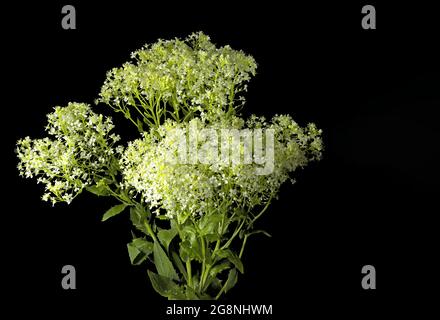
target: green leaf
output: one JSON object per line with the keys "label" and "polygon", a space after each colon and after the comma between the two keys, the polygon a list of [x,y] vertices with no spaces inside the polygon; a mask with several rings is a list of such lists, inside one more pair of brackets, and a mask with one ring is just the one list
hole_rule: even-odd
{"label": "green leaf", "polygon": [[183,275],[184,279],[187,280],[187,273],[185,268],[182,262],[182,261],[179,256],[176,252],[172,251],[172,257],[175,264],[179,270]]}
{"label": "green leaf", "polygon": [[128,246],[127,247],[129,256],[131,264],[133,265],[137,265],[143,262],[146,258],[146,256],[142,256],[142,252],[130,243],[126,245]]}
{"label": "green leaf", "polygon": [[142,133],[143,131],[143,122],[139,119],[137,119],[137,124],[138,128]]}
{"label": "green leaf", "polygon": [[127,247],[131,263],[134,265],[138,265],[145,261],[149,255],[153,252],[153,243],[141,238],[135,238],[131,243],[127,244]]}
{"label": "green leaf", "polygon": [[133,238],[132,244],[138,248],[138,249],[146,254],[149,254],[153,252],[153,247],[154,247],[153,243],[142,238],[135,238],[134,240]]}
{"label": "green leaf", "polygon": [[179,253],[182,258],[182,259],[185,263],[188,259],[192,260],[196,260],[200,262],[202,262],[202,251],[199,242],[195,239],[192,243],[188,240],[187,240],[180,242],[180,246]]}
{"label": "green leaf", "polygon": [[247,211],[242,208],[236,208],[234,211],[234,216],[231,220],[231,222],[235,221],[239,222],[247,217]]}
{"label": "green leaf", "polygon": [[114,206],[105,212],[105,213],[102,218],[102,221],[105,221],[110,218],[122,212],[127,206],[127,204],[120,204]]}
{"label": "green leaf", "polygon": [[176,284],[173,280],[169,278],[153,272],[149,270],[147,272],[153,287],[159,294],[169,299],[183,299],[187,298],[181,287]]}
{"label": "green leaf", "polygon": [[261,233],[265,235],[270,238],[271,237],[272,237],[269,233],[263,230],[257,230],[253,231],[247,234],[248,237],[252,235]]}
{"label": "green leaf", "polygon": [[218,234],[207,234],[205,237],[206,240],[210,243],[215,242],[221,239],[220,235]]}
{"label": "green leaf", "polygon": [[231,266],[229,262],[226,261],[219,264],[218,264],[211,268],[210,273],[209,273],[211,277],[215,278],[217,275],[218,274],[225,270],[229,269]]}
{"label": "green leaf", "polygon": [[107,185],[92,185],[94,186],[90,186],[86,187],[86,190],[98,196],[109,196],[110,194],[106,186]]}
{"label": "green leaf", "polygon": [[200,235],[203,236],[210,234],[218,234],[219,224],[221,223],[222,219],[222,215],[216,214],[211,214],[209,215],[204,215],[201,219],[199,223]]}
{"label": "green leaf", "polygon": [[224,291],[227,292],[234,287],[237,282],[238,276],[237,272],[235,268],[234,268],[230,270],[228,277],[225,284]]}
{"label": "green leaf", "polygon": [[191,212],[188,212],[188,213],[180,215],[177,215],[177,220],[180,225],[183,225],[186,221],[191,215]]}
{"label": "green leaf", "polygon": [[192,283],[194,288],[198,288],[199,287],[200,273],[201,272],[197,271],[192,275]]}
{"label": "green leaf", "polygon": [[189,259],[192,260],[196,260],[200,262],[202,261],[202,251],[200,243],[197,237],[197,232],[193,226],[185,226],[182,230],[181,234],[182,240],[180,246],[179,253],[183,261],[185,262]]}
{"label": "green leaf", "polygon": [[146,208],[136,206],[130,208],[130,219],[135,228],[143,232],[144,234],[149,235],[147,230],[145,226],[145,222],[148,218],[150,214],[150,211]]}
{"label": "green leaf", "polygon": [[185,295],[187,300],[199,300],[199,298],[196,293],[194,289],[188,286],[187,286],[185,291]]}
{"label": "green leaf", "polygon": [[212,288],[216,290],[220,290],[222,288],[222,284],[221,280],[220,280],[217,278],[212,278],[212,279],[209,284]]}
{"label": "green leaf", "polygon": [[154,262],[158,271],[159,275],[167,277],[174,280],[178,280],[179,279],[177,274],[172,264],[167,255],[160,245],[159,242],[155,241],[154,244],[153,248],[154,256]]}
{"label": "green leaf", "polygon": [[242,273],[244,273],[244,268],[242,262],[238,256],[233,252],[229,249],[225,250],[221,250],[216,253],[217,256],[221,258],[226,258]]}
{"label": "green leaf", "polygon": [[187,225],[182,228],[182,240],[186,240],[188,239],[191,243],[193,240],[193,239],[197,238],[197,233],[196,229],[192,226],[191,225]]}
{"label": "green leaf", "polygon": [[218,264],[211,268],[209,272],[209,276],[207,281],[205,284],[205,288],[208,288],[211,284],[215,287],[214,288],[218,287],[221,288],[221,283],[217,276],[220,273],[231,268],[231,265],[229,261],[225,261],[223,262]]}
{"label": "green leaf", "polygon": [[167,230],[165,229],[161,229],[157,234],[158,237],[163,246],[165,247],[166,251],[168,251],[169,245],[178,232],[176,228],[170,227],[172,228]]}
{"label": "green leaf", "polygon": [[262,233],[263,234],[268,237],[272,237],[269,233],[263,230],[257,230],[250,232],[248,231],[250,230],[241,230],[239,234],[239,238],[242,239],[246,237],[247,238],[248,238],[253,235]]}

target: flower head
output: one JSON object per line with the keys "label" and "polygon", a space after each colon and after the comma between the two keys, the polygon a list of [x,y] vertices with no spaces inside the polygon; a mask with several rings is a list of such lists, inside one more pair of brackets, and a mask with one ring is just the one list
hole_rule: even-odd
{"label": "flower head", "polygon": [[[215,118],[219,111],[232,110],[244,103],[244,98],[241,94],[248,89],[246,84],[256,72],[257,65],[252,57],[240,51],[235,50],[228,46],[218,48],[212,43],[207,35],[200,32],[191,35],[185,39],[161,40],[151,45],[146,45],[141,49],[133,52],[131,56],[134,61],[126,63],[121,67],[110,70],[102,87],[98,101],[110,105],[114,110],[119,111],[132,118],[136,115],[149,124],[152,118],[173,117],[177,120],[182,116],[189,114],[204,113]],[[157,108],[168,108],[169,114],[164,110],[157,115]]]}
{"label": "flower head", "polygon": [[27,137],[18,141],[16,151],[19,160],[18,167],[20,175],[27,178],[38,177],[37,181],[44,184],[46,192],[41,199],[54,203],[61,201],[70,202],[84,187],[93,183],[99,176],[106,177],[117,165],[114,154],[121,151],[120,147],[113,148],[114,143],[119,140],[119,136],[110,133],[114,126],[110,118],[106,118],[93,112],[88,104],[80,103],[70,103],[65,107],[55,107],[53,112],[48,115],[48,122],[46,130],[51,138],[33,139]]}
{"label": "flower head", "polygon": [[[250,210],[255,206],[263,204],[276,195],[280,187],[298,167],[304,167],[309,161],[320,158],[322,148],[320,135],[321,131],[312,125],[303,130],[290,116],[275,116],[270,123],[265,123],[264,118],[252,117],[247,123],[242,119],[234,116],[228,123],[220,122],[209,123],[200,119],[194,119],[187,123],[168,121],[158,129],[159,136],[154,132],[144,134],[143,138],[131,142],[122,156],[121,165],[125,187],[134,189],[150,207],[155,208],[157,212],[164,211],[169,218],[176,218],[181,221],[192,215],[201,215],[214,210],[219,206],[226,205],[232,209],[238,207]],[[273,133],[273,148],[274,160],[273,169],[269,174],[261,175],[255,174],[261,163],[258,158],[251,162],[233,162],[223,157],[214,157],[215,161],[193,161],[198,155],[183,156],[177,153],[182,145],[182,137],[194,139],[197,148],[208,145],[212,147],[212,141],[207,141],[203,130],[210,129],[217,133],[214,140],[220,137],[223,129],[249,130],[256,128],[270,129]],[[239,152],[239,157],[243,158],[245,145],[241,144],[232,151]],[[187,133],[195,123],[199,129],[195,134]],[[183,147],[187,149],[193,143],[189,140]],[[265,150],[259,157],[266,157],[269,149]],[[221,145],[214,143],[220,153]]]}

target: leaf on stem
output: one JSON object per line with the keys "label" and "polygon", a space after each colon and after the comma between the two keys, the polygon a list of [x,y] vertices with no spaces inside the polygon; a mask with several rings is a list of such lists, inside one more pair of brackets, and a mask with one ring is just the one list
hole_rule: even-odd
{"label": "leaf on stem", "polygon": [[175,265],[177,266],[178,270],[182,273],[185,280],[189,279],[188,278],[186,270],[183,264],[181,259],[177,253],[173,251],[172,251],[171,255]]}
{"label": "leaf on stem", "polygon": [[225,249],[227,250],[221,250],[217,251],[216,255],[220,258],[226,258],[242,273],[244,273],[244,268],[241,260],[234,252],[229,249]]}
{"label": "leaf on stem", "polygon": [[164,250],[162,248],[158,241],[155,241],[154,244],[153,248],[154,256],[154,263],[155,263],[158,274],[174,280],[179,280],[178,276],[172,264]]}
{"label": "leaf on stem", "polygon": [[220,273],[225,270],[229,269],[231,266],[229,262],[226,261],[219,264],[218,264],[211,268],[209,273],[210,275],[210,277],[214,278]]}
{"label": "leaf on stem", "polygon": [[90,186],[86,187],[86,190],[98,196],[109,196],[110,194],[107,188],[106,189],[106,185],[92,185],[94,186]]}
{"label": "leaf on stem", "polygon": [[230,270],[228,277],[225,284],[224,291],[227,292],[234,287],[237,282],[238,277],[237,270],[234,268]]}
{"label": "leaf on stem", "polygon": [[261,233],[268,237],[272,237],[269,233],[263,230],[256,230],[254,231],[253,231],[247,234],[248,236],[248,237],[252,235]]}
{"label": "leaf on stem", "polygon": [[208,214],[206,215],[205,215],[201,218],[199,223],[200,235],[203,236],[211,234],[218,234],[218,232],[219,226],[222,220],[222,215],[216,214]]}
{"label": "leaf on stem", "polygon": [[148,217],[149,213],[148,209],[144,209],[144,210],[137,206],[135,207],[131,207],[130,210],[130,218],[135,228],[141,231],[148,236],[148,232],[145,226],[145,221]]}
{"label": "leaf on stem", "polygon": [[191,300],[200,300],[196,293],[194,289],[188,286],[187,286],[185,291],[186,299]]}
{"label": "leaf on stem", "polygon": [[247,237],[251,237],[249,236],[261,233],[270,238],[271,237],[272,237],[269,233],[263,230],[257,230],[249,232],[249,230],[241,230],[239,235],[240,239],[242,239],[246,236]]}
{"label": "leaf on stem", "polygon": [[173,239],[177,234],[178,233],[177,229],[172,226],[171,228],[167,230],[165,229],[161,229],[157,234],[158,238],[161,243],[165,248],[167,252],[170,244]]}
{"label": "leaf on stem", "polygon": [[130,259],[132,265],[138,265],[145,261],[149,255],[153,252],[153,243],[141,238],[137,238],[132,240],[132,242],[127,244],[127,247]]}
{"label": "leaf on stem", "polygon": [[200,262],[203,260],[203,256],[201,246],[199,241],[197,232],[193,226],[185,226],[182,230],[182,241],[180,244],[180,248],[179,253],[183,261],[185,262],[189,259],[192,260],[196,260]]}
{"label": "leaf on stem", "polygon": [[152,285],[156,292],[165,297],[171,299],[183,299],[187,298],[181,287],[176,284],[173,280],[165,276],[160,275],[148,270],[148,275],[152,284]]}
{"label": "leaf on stem", "polygon": [[179,253],[182,258],[182,259],[185,263],[188,259],[191,260],[195,260],[199,262],[202,262],[203,258],[203,256],[201,248],[199,243],[196,238],[191,242],[188,240],[182,241],[180,244],[180,248]]}
{"label": "leaf on stem", "polygon": [[124,210],[127,206],[127,204],[120,204],[114,206],[105,212],[105,213],[102,218],[102,221],[105,221],[114,216],[119,214],[124,211]]}

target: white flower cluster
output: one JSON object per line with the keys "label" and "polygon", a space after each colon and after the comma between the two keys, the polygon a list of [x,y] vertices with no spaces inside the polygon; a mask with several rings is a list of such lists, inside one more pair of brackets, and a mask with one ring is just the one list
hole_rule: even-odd
{"label": "white flower cluster", "polygon": [[[140,115],[150,117],[149,110],[156,110],[157,106],[166,105],[171,107],[170,115],[176,119],[182,111],[184,115],[190,111],[194,112],[198,111],[214,116],[219,112],[244,103],[244,97],[240,94],[247,90],[247,83],[256,72],[256,63],[252,56],[246,55],[241,51],[233,50],[229,45],[217,49],[208,36],[200,32],[191,35],[183,40],[177,39],[165,41],[161,40],[132,53],[133,63],[127,62],[122,67],[113,69],[109,71],[98,100],[112,106],[115,110],[130,113],[133,109],[141,110]],[[167,117],[167,111],[159,116]]]}
{"label": "white flower cluster", "polygon": [[45,184],[46,193],[41,198],[46,201],[50,200],[53,204],[59,201],[64,201],[68,203],[88,185],[101,178],[106,177],[117,169],[118,162],[114,154],[123,152],[121,147],[112,148],[114,144],[120,139],[118,135],[110,133],[114,126],[110,118],[106,118],[91,111],[90,106],[83,103],[70,103],[65,107],[55,107],[54,112],[48,115],[48,124],[45,129],[52,138],[34,139],[27,137],[18,141],[16,150],[19,161],[18,168],[20,175],[28,178],[37,177],[37,182]]}
{"label": "white flower cluster", "polygon": [[201,215],[225,205],[231,208],[239,207],[248,210],[257,205],[261,205],[267,202],[271,197],[275,197],[282,183],[289,179],[289,175],[297,168],[305,165],[312,160],[319,159],[321,155],[322,143],[320,136],[321,131],[312,124],[304,129],[297,125],[290,116],[276,116],[267,124],[263,118],[253,117],[247,123],[234,115],[228,123],[228,129],[260,128],[274,129],[274,146],[275,162],[273,171],[270,175],[259,176],[255,174],[256,163],[240,163],[233,165],[220,161],[207,164],[197,163],[193,164],[169,163],[170,153],[174,152],[183,132],[196,121],[200,129],[213,128],[220,129],[226,126],[224,119],[222,123],[209,123],[199,119],[194,119],[187,123],[177,123],[173,121],[167,121],[157,132],[145,133],[143,138],[131,142],[123,154],[121,161],[125,188],[134,188],[151,207],[156,209],[156,214],[163,208],[168,218],[176,218],[181,222],[191,215]]}

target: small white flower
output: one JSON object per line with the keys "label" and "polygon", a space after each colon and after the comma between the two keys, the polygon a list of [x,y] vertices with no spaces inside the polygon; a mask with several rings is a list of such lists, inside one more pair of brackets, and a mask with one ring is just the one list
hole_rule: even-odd
{"label": "small white flower", "polygon": [[[79,193],[85,186],[91,184],[95,174],[102,176],[107,174],[108,166],[111,162],[116,162],[112,145],[118,140],[118,136],[111,134],[111,142],[107,137],[113,125],[109,118],[104,118],[93,113],[88,104],[70,103],[65,107],[55,107],[54,112],[48,115],[48,123],[46,130],[53,139],[46,138],[33,140],[27,137],[17,142],[17,155],[19,159],[18,167],[20,175],[30,178],[37,176],[37,182],[44,184],[47,191],[42,198],[45,202],[50,200],[53,204],[59,201],[71,202],[75,195]],[[98,159],[98,161],[91,161],[91,159]]]}

